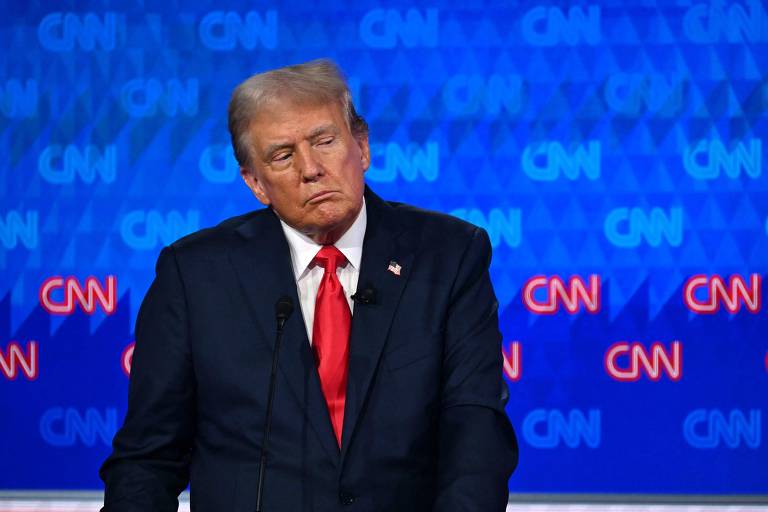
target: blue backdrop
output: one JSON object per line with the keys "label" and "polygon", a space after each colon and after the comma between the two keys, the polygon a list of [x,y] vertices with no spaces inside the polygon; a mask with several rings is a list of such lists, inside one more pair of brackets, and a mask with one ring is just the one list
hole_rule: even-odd
{"label": "blue backdrop", "polygon": [[120,2],[0,1],[0,170],[0,439],[2,489],[100,489],[96,471],[124,414],[135,317],[161,247],[189,232],[259,206],[240,181],[226,131],[226,107],[233,86],[255,72],[321,57],[334,58],[347,73],[358,109],[370,122],[373,162],[366,181],[382,196],[456,214],[488,229],[494,246],[492,273],[501,308],[506,377],[512,391],[508,411],[520,439],[522,461],[509,486],[513,492],[731,494],[768,495],[768,312],[761,301],[768,288],[768,181],[764,156],[768,107],[768,7],[757,0],[575,3],[516,2],[348,3],[168,1]]}

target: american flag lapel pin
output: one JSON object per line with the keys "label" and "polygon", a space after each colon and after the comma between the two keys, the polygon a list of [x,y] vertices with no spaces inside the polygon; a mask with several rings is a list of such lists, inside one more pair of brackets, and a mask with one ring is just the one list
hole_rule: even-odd
{"label": "american flag lapel pin", "polygon": [[397,276],[400,276],[401,274],[402,267],[395,261],[393,260],[389,262],[387,270]]}

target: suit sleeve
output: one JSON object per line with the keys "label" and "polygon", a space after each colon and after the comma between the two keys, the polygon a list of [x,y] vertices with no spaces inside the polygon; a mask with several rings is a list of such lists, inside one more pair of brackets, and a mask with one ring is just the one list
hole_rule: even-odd
{"label": "suit sleeve", "polygon": [[136,326],[136,341],[131,371],[127,414],[124,423],[113,440],[113,452],[100,469],[100,475],[105,483],[105,499],[103,512],[154,512],[177,511],[178,497],[189,481],[189,457],[194,431],[195,382],[189,345],[187,308],[183,286],[174,250],[167,246],[160,254],[156,267],[156,276],[140,308]]}
{"label": "suit sleeve", "polygon": [[504,512],[508,499],[508,480],[517,463],[518,453],[516,438],[505,412],[506,388],[502,375],[501,335],[498,328],[497,302],[489,276],[491,249],[488,237],[484,230],[477,228],[460,263],[457,276],[452,288],[450,304],[446,322],[446,336],[439,431],[438,490],[434,510],[444,512]]}

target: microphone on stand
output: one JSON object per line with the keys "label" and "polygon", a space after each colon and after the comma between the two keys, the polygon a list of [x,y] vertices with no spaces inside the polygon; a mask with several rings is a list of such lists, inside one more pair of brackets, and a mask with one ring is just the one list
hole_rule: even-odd
{"label": "microphone on stand", "polygon": [[369,283],[361,290],[359,289],[355,294],[351,295],[352,300],[357,304],[368,305],[375,305],[376,303],[377,296],[375,288]]}
{"label": "microphone on stand", "polygon": [[264,482],[268,452],[268,445],[272,419],[276,382],[276,377],[280,345],[283,337],[283,330],[285,323],[292,313],[294,309],[292,299],[287,296],[283,296],[275,303],[276,334],[271,371],[266,415],[261,450],[257,494],[256,512],[262,512],[262,502]]}

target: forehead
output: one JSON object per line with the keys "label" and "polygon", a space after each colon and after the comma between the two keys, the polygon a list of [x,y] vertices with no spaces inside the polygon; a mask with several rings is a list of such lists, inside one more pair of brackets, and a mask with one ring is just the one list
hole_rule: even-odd
{"label": "forehead", "polygon": [[334,102],[313,103],[279,99],[270,101],[261,107],[251,121],[250,130],[252,139],[258,144],[262,143],[268,144],[278,139],[293,139],[307,137],[323,127],[333,127],[338,131],[346,130],[346,126],[341,107],[338,103]]}

